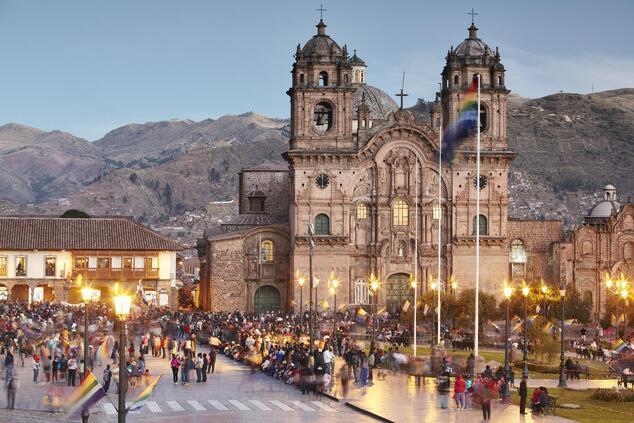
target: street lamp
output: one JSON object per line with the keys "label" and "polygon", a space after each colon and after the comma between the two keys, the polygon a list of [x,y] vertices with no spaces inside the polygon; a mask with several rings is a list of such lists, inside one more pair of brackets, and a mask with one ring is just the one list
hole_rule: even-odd
{"label": "street lamp", "polygon": [[627,310],[628,304],[629,306],[628,299],[628,295],[629,293],[625,283],[625,281],[622,286],[622,289],[620,293],[621,297],[624,301],[624,340],[627,340],[628,335],[627,332],[628,327]]}
{"label": "street lamp", "polygon": [[506,299],[505,332],[504,357],[504,382],[502,394],[502,403],[509,403],[510,401],[509,385],[508,385],[510,377],[509,354],[509,323],[510,303],[510,299],[513,293],[513,288],[507,284],[505,280],[503,290],[504,296]]}
{"label": "street lamp", "polygon": [[619,312],[619,296],[624,300],[624,331],[623,335],[625,340],[627,337],[627,311],[629,291],[628,286],[628,282],[622,272],[620,279],[614,280],[610,277],[609,273],[606,273],[606,286],[609,292],[611,292],[617,296],[616,303],[616,313],[617,317],[616,328],[616,336],[619,337],[620,333],[620,326],[621,316]]}
{"label": "street lamp", "polygon": [[125,394],[127,381],[125,363],[125,346],[127,331],[126,319],[130,312],[131,303],[132,297],[118,292],[118,284],[115,284],[115,294],[114,301],[115,313],[118,317],[120,322],[119,329],[120,338],[119,341],[119,370],[118,393],[118,423],[125,423],[126,413]]}
{"label": "street lamp", "polygon": [[372,324],[372,336],[370,348],[370,354],[374,353],[375,344],[376,328],[376,313],[377,305],[378,297],[377,299],[379,284],[379,279],[375,277],[374,273],[371,273],[370,280],[370,288],[373,294],[373,301]]}
{"label": "street lamp", "polygon": [[330,292],[333,296],[333,324],[332,341],[335,355],[337,355],[337,349],[338,351],[337,342],[337,302],[336,291],[339,285],[339,280],[335,278],[331,280]]}
{"label": "street lamp", "polygon": [[523,363],[523,368],[522,377],[528,377],[528,369],[527,365],[528,357],[528,334],[527,317],[528,301],[528,297],[530,290],[530,288],[524,284],[522,290],[522,294],[524,297],[524,322],[523,324],[524,328]]}
{"label": "street lamp", "polygon": [[91,299],[93,294],[93,290],[88,286],[84,286],[81,290],[83,302],[84,302],[84,335],[83,339],[84,347],[84,359],[83,378],[85,378],[87,374],[88,350],[88,305]]}
{"label": "street lamp", "polygon": [[319,335],[319,323],[317,319],[318,317],[318,286],[320,281],[318,277],[314,276],[313,276],[314,298],[314,319],[315,335]]}
{"label": "street lamp", "polygon": [[[432,307],[432,336],[431,344],[432,348],[433,346],[436,342],[436,328],[435,324],[436,318],[436,308],[437,307]],[[436,282],[432,280],[430,284],[430,289],[431,287],[432,293],[436,290],[437,286]],[[432,306],[433,306],[433,299],[432,300]],[[432,297],[433,298],[433,294]]]}
{"label": "street lamp", "polygon": [[305,283],[305,280],[303,276],[297,270],[296,275],[297,283],[300,288],[300,308],[299,306],[300,324],[300,331],[303,331],[303,287]]}
{"label": "street lamp", "polygon": [[564,302],[566,291],[565,287],[563,285],[560,287],[561,307],[561,336],[560,343],[561,341],[560,352],[560,368],[559,381],[558,388],[566,388],[567,386],[564,374],[565,369],[564,360],[564,311],[565,307]]}
{"label": "street lamp", "polygon": [[542,284],[540,289],[543,295],[543,301],[542,301],[544,320],[546,321],[547,318],[546,313],[546,301],[547,295],[549,290],[547,285],[545,285],[543,279],[541,282]]}

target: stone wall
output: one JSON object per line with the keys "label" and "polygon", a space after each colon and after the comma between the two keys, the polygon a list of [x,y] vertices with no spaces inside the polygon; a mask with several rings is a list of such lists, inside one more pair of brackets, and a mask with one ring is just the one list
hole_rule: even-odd
{"label": "stone wall", "polygon": [[240,173],[241,187],[239,211],[241,214],[248,212],[248,201],[246,194],[255,190],[260,190],[267,196],[265,202],[265,212],[273,217],[276,223],[283,223],[288,221],[290,191],[289,184],[289,172],[281,170],[272,170],[268,171],[258,170],[244,170]]}
{"label": "stone wall", "polygon": [[541,279],[551,284],[558,285],[560,280],[559,261],[553,257],[553,244],[558,245],[559,242],[563,240],[564,234],[563,222],[556,220],[529,220],[509,219],[507,224],[508,232],[508,244],[506,247],[510,253],[510,245],[513,240],[518,239],[523,240],[526,251],[527,257],[525,280],[529,281],[533,281]]}
{"label": "stone wall", "polygon": [[245,271],[243,245],[243,240],[240,235],[234,238],[223,239],[210,242],[209,246],[210,250],[209,277],[209,294],[211,299],[209,311],[222,311],[243,310],[247,310],[247,303],[245,277]]}

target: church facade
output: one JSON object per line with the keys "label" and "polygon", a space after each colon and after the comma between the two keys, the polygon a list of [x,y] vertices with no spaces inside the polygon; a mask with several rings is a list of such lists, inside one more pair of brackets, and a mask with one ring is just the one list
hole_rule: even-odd
{"label": "church facade", "polygon": [[[328,282],[334,278],[340,281],[336,291],[338,304],[361,305],[370,303],[369,282],[371,274],[380,279],[376,302],[387,311],[396,315],[406,301],[411,301],[417,288],[422,295],[439,276],[443,282],[453,276],[461,290],[475,287],[475,250],[476,230],[480,233],[480,288],[489,293],[499,293],[504,280],[545,280],[558,285],[562,277],[559,256],[552,251],[564,239],[563,222],[509,219],[509,167],[514,155],[507,143],[507,89],[505,72],[498,49],[493,50],[479,38],[474,24],[468,30],[468,37],[447,54],[438,98],[431,111],[430,122],[422,122],[396,104],[388,94],[367,84],[367,63],[327,35],[325,22],[319,21],[316,34],[303,45],[297,45],[289,95],[291,108],[290,139],[284,165],[264,164],[257,168],[243,170],[240,175],[239,215],[223,226],[223,234],[206,235],[198,242],[201,265],[200,306],[208,310],[299,310],[299,304],[307,304],[310,260],[309,224],[314,230],[312,264],[317,302],[333,304]],[[481,77],[481,172],[477,176],[475,139],[465,141],[451,163],[444,163],[439,173],[439,146],[442,130],[457,119],[461,103],[476,73]],[[476,190],[480,190],[480,215],[476,215]],[[441,228],[440,247],[438,240],[439,223]],[[416,274],[415,289],[410,280]]]}

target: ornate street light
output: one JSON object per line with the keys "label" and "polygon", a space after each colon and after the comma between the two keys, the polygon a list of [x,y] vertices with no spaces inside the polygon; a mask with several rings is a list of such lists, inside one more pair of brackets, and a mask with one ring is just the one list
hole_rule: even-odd
{"label": "ornate street light", "polygon": [[546,286],[543,280],[541,280],[541,286],[540,291],[542,292],[543,298],[542,303],[544,320],[546,321],[547,317],[546,312],[546,300],[549,289],[547,285]]}
{"label": "ornate street light", "polygon": [[337,355],[337,349],[338,351],[337,342],[337,302],[336,291],[339,285],[339,281],[334,277],[334,273],[332,273],[333,278],[330,282],[330,292],[333,296],[333,326],[332,339],[334,350],[335,355]]}
{"label": "ornate street light", "polygon": [[373,294],[373,301],[372,324],[372,336],[370,348],[370,354],[374,354],[376,331],[376,318],[377,304],[378,298],[377,298],[379,286],[379,279],[375,277],[374,273],[371,273],[370,280],[370,288]]}
{"label": "ornate street light", "polygon": [[118,423],[125,423],[126,415],[125,395],[127,383],[125,364],[125,345],[127,333],[127,329],[126,320],[130,312],[132,297],[119,292],[119,286],[116,282],[114,301],[115,313],[119,319],[119,332],[120,336],[119,343],[119,370],[118,393]]}
{"label": "ornate street light", "polygon": [[566,288],[562,285],[559,290],[560,294],[561,308],[561,322],[560,320],[561,328],[561,335],[560,342],[561,342],[560,349],[560,367],[559,382],[558,387],[562,388],[566,388],[567,386],[564,373],[565,372],[564,355],[564,314],[565,306],[564,301],[566,293]]}
{"label": "ornate street light", "polygon": [[504,280],[504,285],[503,292],[506,299],[505,333],[504,356],[504,383],[501,397],[503,403],[510,403],[509,382],[510,377],[509,354],[509,323],[510,303],[510,299],[513,293],[513,288]]}
{"label": "ornate street light", "polygon": [[522,294],[524,297],[524,320],[523,327],[524,325],[523,358],[523,368],[522,377],[528,377],[528,369],[527,365],[528,359],[528,331],[527,318],[528,300],[528,296],[530,292],[530,288],[524,283],[522,290]]}
{"label": "ornate street light", "polygon": [[606,284],[607,290],[617,296],[616,305],[616,313],[617,317],[616,328],[616,335],[618,339],[621,330],[619,328],[621,319],[621,315],[619,312],[619,297],[624,300],[624,328],[623,339],[627,339],[627,311],[629,291],[628,287],[629,283],[622,272],[619,279],[613,280],[608,272],[606,274]]}
{"label": "ornate street light", "polygon": [[296,277],[297,283],[299,287],[300,295],[299,316],[300,314],[300,331],[303,331],[303,287],[305,283],[305,280],[302,274],[297,269],[296,273]]}
{"label": "ornate street light", "polygon": [[85,285],[81,290],[83,302],[84,302],[84,334],[83,338],[84,352],[83,356],[84,363],[83,374],[83,378],[85,378],[87,374],[88,350],[88,305],[92,298],[93,294],[93,289]]}

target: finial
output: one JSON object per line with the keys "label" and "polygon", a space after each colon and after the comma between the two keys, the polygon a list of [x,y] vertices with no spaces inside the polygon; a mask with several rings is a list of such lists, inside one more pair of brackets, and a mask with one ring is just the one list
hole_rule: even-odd
{"label": "finial", "polygon": [[325,30],[327,26],[322,19],[316,26],[318,30],[317,33],[318,35],[322,36],[326,35],[326,30]]}
{"label": "finial", "polygon": [[472,26],[476,26],[474,24],[474,17],[479,14],[473,11],[475,10],[472,7],[471,12],[466,13],[469,15],[471,15],[471,22]]}
{"label": "finial", "polygon": [[476,39],[478,38],[477,35],[478,28],[472,23],[470,27],[468,28],[469,34],[469,39]]}

